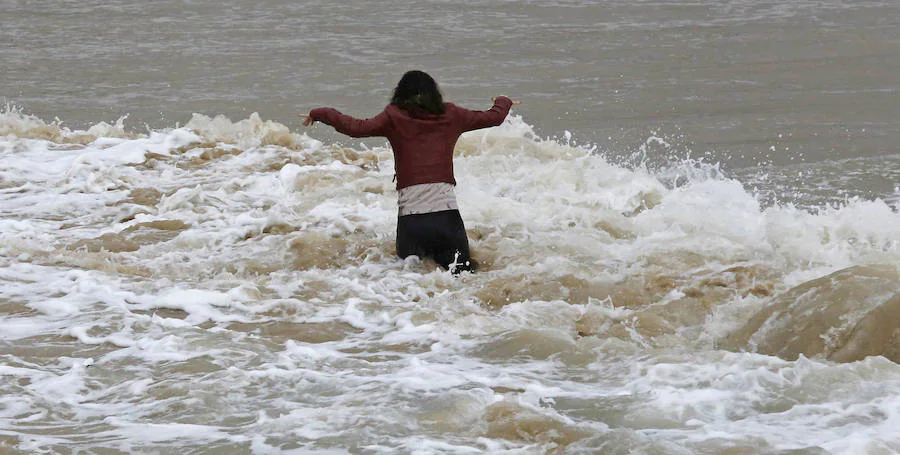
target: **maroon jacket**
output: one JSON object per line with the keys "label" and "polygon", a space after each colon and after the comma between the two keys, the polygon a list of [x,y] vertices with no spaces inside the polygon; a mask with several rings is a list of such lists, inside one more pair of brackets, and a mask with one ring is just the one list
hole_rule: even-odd
{"label": "maroon jacket", "polygon": [[456,185],[452,160],[455,145],[460,135],[464,132],[498,125],[502,123],[512,106],[512,101],[505,96],[496,97],[494,106],[488,111],[473,111],[446,102],[444,114],[412,114],[394,105],[388,105],[381,113],[370,119],[362,120],[343,114],[332,108],[318,108],[310,111],[311,118],[334,127],[337,131],[352,137],[382,136],[387,138],[393,149],[398,189],[418,184],[444,182]]}

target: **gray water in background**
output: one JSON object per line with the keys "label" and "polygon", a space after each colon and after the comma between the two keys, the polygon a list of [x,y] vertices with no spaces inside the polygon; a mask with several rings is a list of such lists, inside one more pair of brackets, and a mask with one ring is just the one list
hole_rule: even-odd
{"label": "gray water in background", "polygon": [[[503,93],[524,102],[515,110],[543,136],[561,136],[568,130],[582,143],[594,143],[611,156],[632,156],[652,136],[665,137],[671,149],[649,149],[651,159],[671,153],[700,155],[729,169],[895,155],[900,134],[900,3],[887,1],[635,1],[614,0],[592,1],[328,1],[70,1],[32,2],[4,0],[0,3],[0,61],[3,71],[0,99],[46,120],[57,118],[75,128],[128,115],[127,125],[138,130],[184,124],[194,112],[240,119],[253,112],[299,129],[295,114],[320,105],[330,105],[360,117],[375,115],[385,104],[396,81],[405,70],[419,68],[434,74],[449,99],[472,108],[487,108],[491,96]],[[873,181],[870,196],[885,196],[894,190],[890,182]]]}

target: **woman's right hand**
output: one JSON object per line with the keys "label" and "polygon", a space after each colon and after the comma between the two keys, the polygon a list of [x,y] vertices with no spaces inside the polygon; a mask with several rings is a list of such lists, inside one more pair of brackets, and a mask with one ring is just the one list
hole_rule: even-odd
{"label": "woman's right hand", "polygon": [[[522,103],[520,101],[516,101],[509,99],[512,101],[512,105],[518,105]],[[492,103],[493,102],[496,102],[497,97],[493,97],[495,98],[491,98]],[[503,96],[505,97],[505,95],[500,95]],[[508,96],[507,98],[509,98]]]}

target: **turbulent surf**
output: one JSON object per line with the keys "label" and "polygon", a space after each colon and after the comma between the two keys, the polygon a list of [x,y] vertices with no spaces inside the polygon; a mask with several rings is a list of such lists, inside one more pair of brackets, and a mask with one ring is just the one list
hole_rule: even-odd
{"label": "turbulent surf", "polygon": [[766,203],[763,190],[705,164],[687,160],[661,168],[616,163],[602,150],[538,136],[518,114],[496,129],[465,134],[457,148],[458,199],[480,272],[455,277],[428,261],[395,257],[396,198],[391,150],[384,146],[348,148],[252,115],[240,121],[196,115],[184,126],[134,133],[119,122],[75,130],[13,110],[0,117],[0,447],[29,453],[114,450],[206,453],[333,452],[470,452],[663,453],[854,452],[859,448],[897,450],[900,339],[895,336],[900,308],[900,217],[896,198],[854,199],[813,210],[786,203]]}

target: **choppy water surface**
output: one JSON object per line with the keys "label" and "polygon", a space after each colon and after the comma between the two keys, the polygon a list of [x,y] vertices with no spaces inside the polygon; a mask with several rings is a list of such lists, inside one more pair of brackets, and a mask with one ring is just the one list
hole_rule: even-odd
{"label": "choppy water surface", "polygon": [[[879,454],[900,452],[900,336],[900,162],[896,142],[896,5],[876,2],[594,2],[470,2],[420,2],[387,16],[365,2],[231,4],[196,2],[60,2],[41,15],[31,3],[3,2],[4,97],[18,106],[0,113],[0,453],[332,453]],[[480,273],[453,277],[428,261],[395,257],[396,198],[391,151],[380,141],[341,140],[323,126],[303,130],[291,117],[297,104],[335,104],[359,116],[381,108],[395,79],[408,65],[433,69],[452,99],[475,109],[499,91],[525,99],[503,126],[464,135],[457,148],[458,198]]]}

